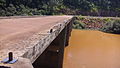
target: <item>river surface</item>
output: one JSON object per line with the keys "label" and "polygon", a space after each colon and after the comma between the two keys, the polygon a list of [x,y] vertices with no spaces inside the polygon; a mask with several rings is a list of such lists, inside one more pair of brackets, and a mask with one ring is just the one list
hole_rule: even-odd
{"label": "river surface", "polygon": [[66,46],[64,57],[64,61],[63,68],[120,68],[120,35],[111,34],[98,31],[86,30],[75,30],[75,28],[72,32],[72,34],[70,38],[69,46],[67,48]]}

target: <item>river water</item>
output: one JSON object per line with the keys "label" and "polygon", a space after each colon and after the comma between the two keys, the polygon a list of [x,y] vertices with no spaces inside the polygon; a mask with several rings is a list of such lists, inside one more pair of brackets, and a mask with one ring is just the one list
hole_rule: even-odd
{"label": "river water", "polygon": [[67,48],[66,46],[64,57],[64,61],[63,68],[120,68],[120,35],[111,34],[98,31],[86,30],[75,30],[75,28],[72,32],[72,34],[70,38],[69,46]]}

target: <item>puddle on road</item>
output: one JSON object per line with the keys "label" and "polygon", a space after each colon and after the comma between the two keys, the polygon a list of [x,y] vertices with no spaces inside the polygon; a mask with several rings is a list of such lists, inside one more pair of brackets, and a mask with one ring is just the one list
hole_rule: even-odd
{"label": "puddle on road", "polygon": [[75,28],[72,32],[72,34],[70,40],[68,48],[67,46],[65,50],[64,61],[63,68],[120,68],[120,35],[111,34],[105,33],[99,31],[83,30],[75,30]]}

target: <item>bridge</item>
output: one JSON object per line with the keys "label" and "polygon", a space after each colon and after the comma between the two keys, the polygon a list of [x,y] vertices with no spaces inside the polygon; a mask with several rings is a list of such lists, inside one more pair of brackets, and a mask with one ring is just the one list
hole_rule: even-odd
{"label": "bridge", "polygon": [[67,46],[68,45],[69,37],[71,33],[72,28],[73,16],[32,16],[30,17],[1,17],[0,20],[0,68],[62,68],[64,51],[65,46]]}

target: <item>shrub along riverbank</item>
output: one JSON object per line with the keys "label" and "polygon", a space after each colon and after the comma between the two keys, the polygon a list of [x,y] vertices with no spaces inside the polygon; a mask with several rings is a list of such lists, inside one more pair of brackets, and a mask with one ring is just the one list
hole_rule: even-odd
{"label": "shrub along riverbank", "polygon": [[110,17],[90,17],[86,16],[88,17],[79,16],[74,17],[76,18],[73,24],[73,28],[76,29],[84,29],[95,30],[99,30],[105,32],[111,33],[120,34],[120,18]]}

